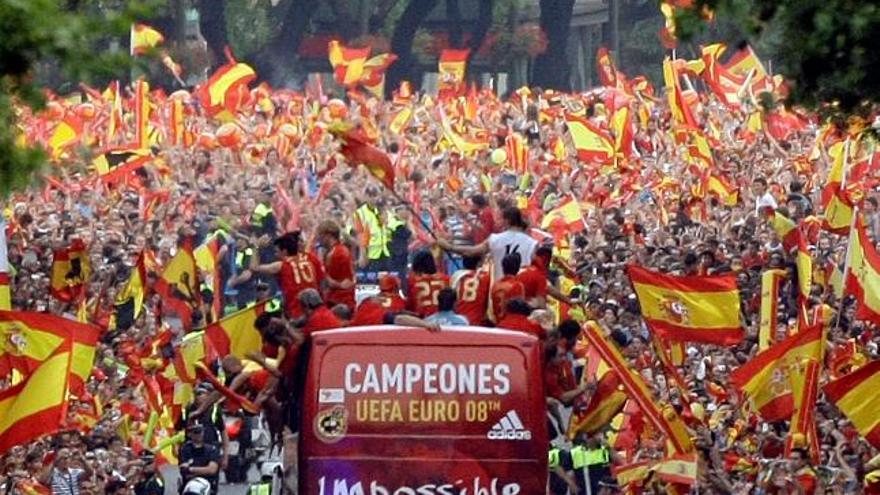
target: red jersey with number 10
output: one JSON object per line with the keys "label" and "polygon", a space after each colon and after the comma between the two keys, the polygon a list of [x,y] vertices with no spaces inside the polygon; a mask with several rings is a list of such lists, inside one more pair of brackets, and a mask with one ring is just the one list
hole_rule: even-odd
{"label": "red jersey with number 10", "polygon": [[433,275],[421,274],[410,274],[408,278],[408,294],[407,309],[418,314],[422,317],[426,317],[438,312],[438,296],[440,291],[444,288],[449,287],[449,279],[447,275],[438,273]]}
{"label": "red jersey with number 10", "polygon": [[317,257],[310,253],[301,253],[282,259],[282,264],[278,279],[284,301],[286,315],[290,318],[300,317],[303,313],[298,301],[298,294],[305,289],[318,289],[324,276],[321,264]]}
{"label": "red jersey with number 10", "polygon": [[487,314],[490,284],[490,277],[488,273],[484,271],[470,271],[460,276],[456,283],[456,292],[457,298],[456,309],[456,313],[466,317],[471,325],[480,325],[487,320]]}

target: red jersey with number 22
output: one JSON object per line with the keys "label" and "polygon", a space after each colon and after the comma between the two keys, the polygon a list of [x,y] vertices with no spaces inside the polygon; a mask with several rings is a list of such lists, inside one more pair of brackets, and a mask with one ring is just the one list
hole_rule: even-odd
{"label": "red jersey with number 22", "polygon": [[438,296],[440,291],[444,288],[449,287],[449,279],[447,275],[443,274],[435,274],[431,275],[423,274],[410,274],[408,280],[408,294],[407,309],[418,314],[423,318],[438,312]]}
{"label": "red jersey with number 22", "polygon": [[281,261],[282,265],[279,275],[279,283],[284,300],[286,315],[290,318],[300,317],[303,313],[299,304],[297,295],[303,290],[309,288],[318,290],[320,283],[324,276],[322,267],[317,257],[310,253],[300,253],[293,256],[287,257]]}

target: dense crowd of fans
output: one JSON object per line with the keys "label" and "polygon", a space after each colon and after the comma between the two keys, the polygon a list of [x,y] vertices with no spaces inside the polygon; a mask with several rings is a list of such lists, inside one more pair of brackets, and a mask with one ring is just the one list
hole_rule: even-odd
{"label": "dense crowd of fans", "polygon": [[[821,450],[818,465],[802,447],[783,458],[787,422],[766,423],[743,402],[729,382],[729,373],[756,354],[762,271],[772,266],[788,270],[778,302],[780,333],[797,325],[798,311],[793,262],[765,209],[779,209],[796,222],[821,212],[819,193],[831,163],[825,151],[809,159],[823,128],[812,123],[779,141],[763,130],[746,130],[752,111],[731,111],[709,94],[701,94],[703,121],[714,126],[714,164],[731,179],[739,194],[733,203],[698,194],[685,147],[677,143],[666,103],[654,101],[644,119],[632,119],[634,157],[624,169],[578,162],[562,117],[551,110],[585,102],[589,119],[607,119],[600,98],[557,94],[551,102],[534,95],[501,100],[480,92],[477,124],[490,133],[487,146],[465,156],[452,147],[438,147],[448,129],[433,114],[435,103],[425,96],[412,96],[413,119],[399,135],[389,130],[389,121],[400,103],[370,99],[306,101],[304,106],[322,105],[314,120],[315,136],[300,141],[288,155],[222,147],[159,147],[164,167],[146,166],[132,176],[138,187],[101,186],[74,162],[55,171],[62,186],[16,193],[5,209],[14,309],[75,316],[84,309],[50,297],[51,251],[80,238],[88,248],[92,266],[85,310],[93,323],[106,327],[86,396],[70,402],[68,431],[14,449],[3,456],[2,482],[7,493],[163,493],[154,457],[135,444],[138,433],[126,431],[129,420],[144,421],[144,390],[130,373],[133,359],[150,374],[150,362],[164,358],[152,343],[169,328],[176,343],[188,327],[196,331],[217,318],[210,301],[222,296],[225,314],[271,297],[279,302],[256,321],[265,344],[263,354],[222,360],[228,384],[263,408],[278,435],[299,413],[282,392],[299,372],[293,350],[314,331],[348,325],[397,323],[439,330],[448,325],[495,325],[539,335],[545,343],[548,417],[553,428],[551,493],[585,493],[584,471],[588,471],[592,493],[621,493],[610,467],[665,457],[663,438],[649,428],[620,429],[615,422],[588,434],[567,435],[569,418],[587,405],[598,387],[594,377],[583,377],[581,325],[594,319],[648,382],[656,399],[673,404],[686,418],[700,453],[699,493],[879,493],[880,457],[833,405],[820,399],[815,410]],[[734,347],[688,344],[680,371],[690,395],[688,408],[660,366],[624,268],[630,261],[671,274],[737,274],[746,338]],[[880,358],[880,336],[871,323],[855,319],[851,302],[837,297],[824,270],[843,266],[848,237],[821,231],[811,249],[817,271],[808,309],[828,308],[828,354],[850,346],[855,360]],[[162,268],[188,238],[196,246],[219,237],[224,294],[211,294],[207,287],[192,322],[177,322],[151,288]],[[218,397],[211,386],[198,386],[190,415],[178,426],[189,438],[178,452],[184,478],[199,474],[215,481],[228,460],[223,450],[222,428],[211,415]],[[382,186],[366,169],[345,166],[334,136],[319,131],[338,119],[375,126],[378,147],[388,151],[398,176],[392,191]],[[124,332],[113,328],[114,303],[136,260],[146,250],[152,254],[148,270],[146,311]],[[513,170],[496,151],[510,131],[522,132],[528,143],[528,171]],[[581,226],[541,225],[545,215],[574,197],[583,202]],[[875,240],[880,232],[880,213],[874,192],[867,190],[862,214]],[[260,110],[239,116],[247,137],[272,121],[272,116]],[[584,463],[571,453],[579,449],[608,454]],[[167,194],[145,211],[145,196],[160,190]],[[82,411],[92,411],[95,421],[81,425]],[[562,157],[552,148],[558,139],[566,146]],[[631,419],[639,413],[627,406],[622,414]],[[642,101],[629,102],[636,113]]]}

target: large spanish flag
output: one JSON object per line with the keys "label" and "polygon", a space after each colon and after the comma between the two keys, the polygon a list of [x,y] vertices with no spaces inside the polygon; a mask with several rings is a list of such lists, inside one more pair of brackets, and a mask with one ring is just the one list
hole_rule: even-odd
{"label": "large spanish flag", "polygon": [[0,334],[5,342],[9,343],[4,350],[0,351],[0,376],[6,376],[13,368],[27,376],[35,370],[63,345],[70,341],[73,355],[71,369],[71,388],[76,394],[80,391],[90,375],[94,366],[95,350],[100,333],[98,327],[53,315],[40,313],[17,311],[0,311]]}
{"label": "large spanish flag", "polygon": [[356,167],[361,164],[365,166],[369,172],[387,188],[392,191],[394,190],[395,174],[393,164],[388,154],[369,143],[368,139],[360,129],[353,128],[346,130],[331,130],[342,142],[340,152],[352,167]]}
{"label": "large spanish flag", "polygon": [[261,351],[262,346],[262,339],[254,325],[258,316],[264,312],[267,301],[262,301],[253,306],[231,314],[207,327],[205,331],[206,339],[219,356],[233,355],[244,359],[249,352]]}
{"label": "large spanish flag", "polygon": [[880,448],[880,396],[877,392],[880,388],[880,360],[875,360],[860,368],[852,373],[825,385],[823,389],[827,398],[832,401],[843,414],[847,416],[862,436],[876,448]]}
{"label": "large spanish flag", "polygon": [[643,318],[654,333],[664,339],[728,345],[739,343],[745,335],[740,322],[740,301],[735,275],[705,276],[674,276],[652,271],[636,265],[627,265],[627,272],[639,301]]}
{"label": "large spanish flag", "polygon": [[595,161],[602,162],[609,162],[613,157],[615,153],[614,142],[606,132],[582,117],[567,112],[565,116],[568,129],[577,152],[577,156],[579,160],[587,162]]}
{"label": "large spanish flag", "polygon": [[845,275],[846,291],[855,295],[858,301],[856,313],[856,318],[872,321],[876,324],[880,324],[880,256],[867,234],[863,225],[857,224],[850,234],[848,250],[848,271]]}
{"label": "large spanish flag", "polygon": [[823,220],[823,228],[839,235],[847,234],[853,220],[854,208],[854,202],[852,196],[845,187],[846,164],[850,147],[842,141],[832,146],[828,151],[833,161],[821,195],[821,203],[824,207]]}
{"label": "large spanish flag", "polygon": [[6,232],[6,225],[4,217],[0,216],[0,310],[7,310],[11,309],[10,272],[7,255]]}
{"label": "large spanish flag", "polygon": [[91,268],[88,250],[81,239],[74,239],[68,247],[57,249],[53,252],[53,258],[51,274],[51,294],[62,302],[72,302],[85,294],[85,290],[91,273]]}
{"label": "large spanish flag", "polygon": [[731,383],[741,392],[747,395],[766,421],[786,419],[792,414],[794,405],[789,382],[786,371],[786,360],[807,358],[816,354],[823,344],[823,325],[815,325],[799,332],[757,354],[750,360],[732,372],[730,376]]}
{"label": "large spanish flag", "polygon": [[13,446],[25,444],[39,437],[56,431],[62,427],[66,416],[67,405],[66,398],[72,354],[69,342],[54,352],[22,382],[0,392],[0,453],[4,453]]}
{"label": "large spanish flag", "polygon": [[438,94],[440,99],[457,96],[463,92],[467,63],[470,53],[470,49],[443,49],[438,60],[439,83]]}
{"label": "large spanish flag", "polygon": [[669,404],[659,404],[653,399],[651,391],[640,374],[633,369],[614,344],[604,335],[604,331],[596,324],[589,324],[584,327],[583,335],[612,370],[617,374],[624,389],[632,400],[638,403],[643,413],[657,431],[662,432],[670,443],[675,453],[680,454],[690,453],[693,449],[693,444],[688,431],[681,418]]}
{"label": "large spanish flag", "polygon": [[667,94],[667,98],[674,123],[681,126],[689,128],[699,128],[691,108],[685,99],[680,86],[679,75],[670,58],[666,57],[663,63],[663,71]]}

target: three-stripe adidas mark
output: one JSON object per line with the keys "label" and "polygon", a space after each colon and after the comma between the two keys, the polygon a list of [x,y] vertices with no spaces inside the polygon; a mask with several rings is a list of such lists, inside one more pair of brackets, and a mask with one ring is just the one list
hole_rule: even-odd
{"label": "three-stripe adidas mark", "polygon": [[532,436],[530,431],[525,429],[516,411],[510,410],[493,426],[487,434],[487,438],[493,440],[530,440]]}

